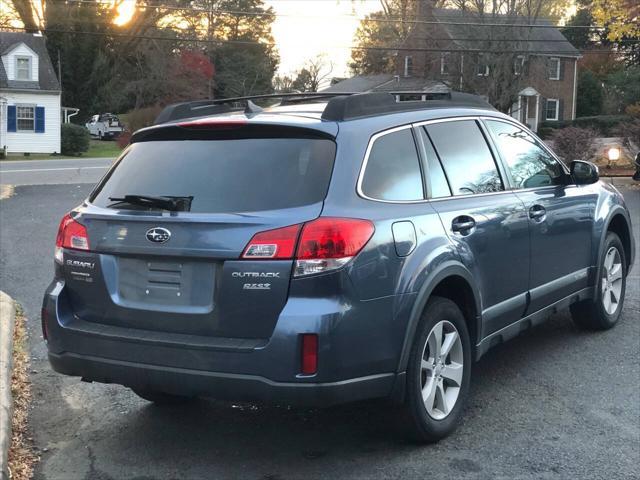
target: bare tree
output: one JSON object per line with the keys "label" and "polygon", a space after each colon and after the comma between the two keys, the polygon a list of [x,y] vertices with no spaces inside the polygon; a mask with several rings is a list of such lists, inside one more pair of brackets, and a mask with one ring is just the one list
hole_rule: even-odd
{"label": "bare tree", "polygon": [[329,81],[333,68],[333,64],[331,61],[327,61],[326,55],[319,55],[314,58],[306,61],[304,67],[298,72],[296,77],[291,86],[293,90],[302,91],[317,91],[321,86]]}
{"label": "bare tree", "polygon": [[28,32],[36,32],[44,27],[45,0],[13,0],[13,7],[15,11],[24,25],[25,30]]}
{"label": "bare tree", "polygon": [[278,76],[274,77],[273,84],[273,88],[276,93],[289,93],[293,92],[293,85],[294,79],[287,75]]}

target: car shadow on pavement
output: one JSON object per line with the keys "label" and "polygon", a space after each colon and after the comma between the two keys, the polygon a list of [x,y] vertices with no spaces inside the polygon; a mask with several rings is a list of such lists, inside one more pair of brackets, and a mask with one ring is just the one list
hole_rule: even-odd
{"label": "car shadow on pavement", "polygon": [[[160,407],[140,401],[139,408],[132,408],[119,424],[127,426],[105,441],[114,443],[105,450],[111,452],[136,450],[141,460],[156,463],[168,462],[180,472],[192,469],[211,468],[220,473],[262,470],[266,478],[280,478],[275,473],[285,471],[303,473],[315,463],[328,464],[350,462],[360,463],[364,457],[374,466],[383,467],[385,459],[419,455],[426,462],[438,452],[448,452],[451,467],[461,472],[477,472],[482,468],[478,462],[464,456],[456,457],[451,448],[472,450],[478,441],[477,429],[484,438],[501,438],[513,425],[514,419],[521,418],[525,429],[536,423],[533,418],[523,418],[523,402],[545,401],[548,395],[547,380],[536,371],[571,343],[586,337],[577,331],[566,317],[559,316],[554,320],[492,350],[475,366],[471,396],[460,428],[450,437],[435,445],[425,447],[412,442],[403,428],[398,407],[387,401],[368,401],[320,409],[310,409],[243,403],[232,403],[201,399],[182,406]],[[193,458],[198,459],[199,466],[193,466]],[[147,442],[143,450],[139,445],[141,441]]]}

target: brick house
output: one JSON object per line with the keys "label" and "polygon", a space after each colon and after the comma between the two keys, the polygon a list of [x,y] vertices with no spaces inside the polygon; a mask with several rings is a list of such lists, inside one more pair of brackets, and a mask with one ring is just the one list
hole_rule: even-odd
{"label": "brick house", "polygon": [[[486,97],[488,101],[536,131],[541,122],[575,119],[577,61],[581,55],[560,32],[547,19],[485,14],[481,15],[468,11],[432,8],[431,0],[417,0],[416,22],[412,22],[407,37],[395,54],[395,74],[360,75],[332,85],[327,91],[374,91],[395,90],[428,91],[436,84],[444,84],[453,90],[472,92]],[[421,95],[396,95],[397,100],[419,100]]]}
{"label": "brick house", "polygon": [[577,63],[580,53],[547,19],[473,13],[468,11],[433,8],[430,0],[419,0],[417,18],[426,23],[415,23],[396,57],[396,73],[404,77],[420,77],[443,81],[453,89],[474,92],[487,97],[490,102],[536,131],[542,121],[574,120],[576,107]]}

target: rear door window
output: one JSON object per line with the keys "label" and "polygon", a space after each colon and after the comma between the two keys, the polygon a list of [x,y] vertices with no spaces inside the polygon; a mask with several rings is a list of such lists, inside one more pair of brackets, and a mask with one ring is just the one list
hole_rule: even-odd
{"label": "rear door window", "polygon": [[110,207],[114,202],[109,199],[131,195],[192,197],[190,212],[200,213],[228,213],[291,208],[321,202],[326,196],[335,158],[335,142],[325,139],[295,138],[261,138],[255,139],[195,140],[171,140],[134,143],[91,195],[90,201],[99,207]]}
{"label": "rear door window", "polygon": [[417,130],[422,146],[422,150],[425,158],[426,166],[426,171],[425,175],[427,179],[428,191],[429,198],[438,198],[451,196],[451,192],[443,169],[431,142],[423,127],[419,127]]}
{"label": "rear door window", "polygon": [[503,183],[492,154],[481,130],[475,120],[459,120],[430,124],[425,127],[437,151],[453,194],[457,196],[464,195],[496,192],[504,190]]}
{"label": "rear door window", "polygon": [[425,199],[419,159],[411,129],[407,128],[380,136],[374,142],[369,154],[361,185],[362,193],[370,198],[391,201],[413,201]]}

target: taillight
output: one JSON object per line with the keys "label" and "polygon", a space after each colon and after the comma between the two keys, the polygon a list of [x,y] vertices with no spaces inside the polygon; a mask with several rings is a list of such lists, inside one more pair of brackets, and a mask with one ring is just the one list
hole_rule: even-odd
{"label": "taillight", "polygon": [[294,225],[286,227],[257,233],[250,241],[243,253],[242,257],[249,259],[292,259],[294,253],[297,240],[301,225]]}
{"label": "taillight", "polygon": [[304,375],[312,375],[317,372],[318,362],[318,334],[301,334],[302,340],[301,365],[301,373]]}
{"label": "taillight", "polygon": [[344,265],[361,251],[374,233],[374,225],[368,220],[344,218],[334,218],[325,217],[300,225],[294,225],[258,233],[249,242],[242,255],[246,259],[295,259],[294,276],[301,276],[329,271],[339,268]]}
{"label": "taillight", "polygon": [[55,260],[62,265],[63,259],[63,249],[89,250],[89,241],[87,231],[84,226],[73,219],[70,214],[66,214],[61,220],[56,239]]}
{"label": "taillight", "polygon": [[296,253],[296,263],[294,269],[294,276],[301,276],[330,271],[341,267],[358,254],[370,239],[374,232],[374,225],[369,220],[341,218],[332,218],[324,217],[305,224],[302,230]]}

